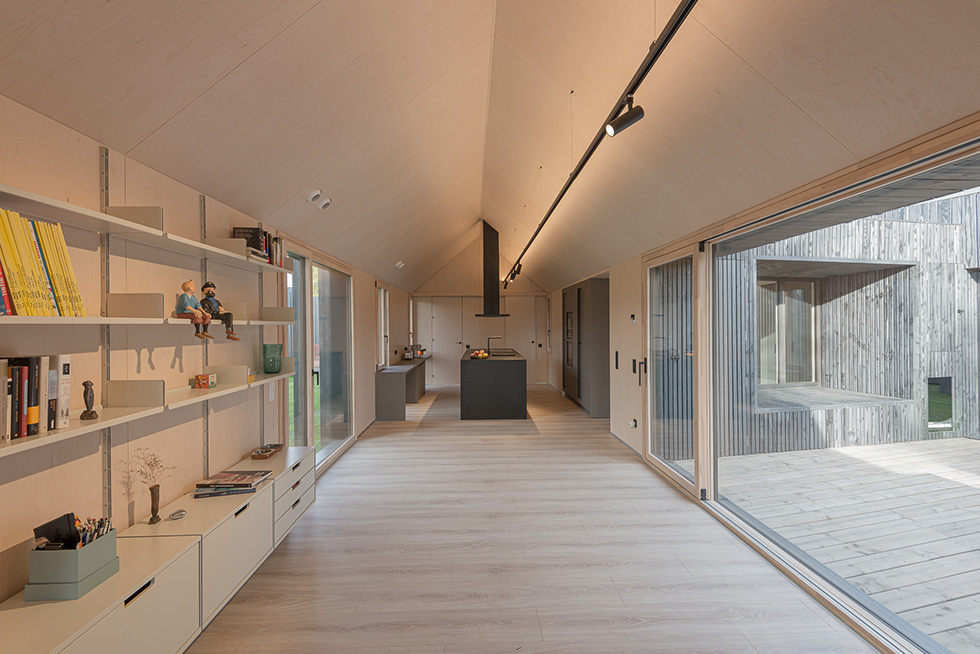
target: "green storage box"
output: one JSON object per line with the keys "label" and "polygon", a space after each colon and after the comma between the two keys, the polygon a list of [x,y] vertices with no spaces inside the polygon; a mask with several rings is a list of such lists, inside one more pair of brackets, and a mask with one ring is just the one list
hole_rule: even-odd
{"label": "green storage box", "polygon": [[116,547],[116,533],[114,529],[80,549],[72,550],[33,550],[29,552],[29,582],[25,587],[25,600],[30,601],[78,599],[120,570]]}

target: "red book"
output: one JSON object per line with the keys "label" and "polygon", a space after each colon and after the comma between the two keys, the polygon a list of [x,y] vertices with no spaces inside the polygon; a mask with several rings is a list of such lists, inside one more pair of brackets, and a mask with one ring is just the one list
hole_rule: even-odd
{"label": "red book", "polygon": [[2,265],[0,263],[0,315],[12,315],[13,313],[12,306]]}

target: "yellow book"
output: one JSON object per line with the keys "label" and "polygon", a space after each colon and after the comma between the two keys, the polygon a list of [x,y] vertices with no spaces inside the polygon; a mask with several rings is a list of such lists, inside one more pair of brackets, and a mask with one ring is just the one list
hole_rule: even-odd
{"label": "yellow book", "polygon": [[57,235],[58,225],[54,224],[49,224],[46,228],[59,273],[58,277],[59,281],[60,291],[64,296],[64,300],[69,310],[69,315],[74,316],[79,316],[78,309],[75,304],[68,278],[69,280],[64,254],[61,250],[60,242]]}
{"label": "yellow book", "polygon": [[44,228],[46,245],[50,249],[53,262],[56,270],[57,292],[61,298],[61,302],[65,305],[66,311],[65,315],[72,316],[77,316],[78,312],[72,299],[65,269],[65,265],[60,250],[57,237],[55,233],[55,226],[51,224],[45,224]]}
{"label": "yellow book", "polygon": [[5,210],[0,209],[0,262],[3,266],[10,296],[13,303],[15,315],[32,315],[29,311],[25,285],[17,253],[9,226]]}
{"label": "yellow book", "polygon": [[19,277],[23,286],[25,315],[34,316],[43,315],[37,297],[37,292],[31,266],[31,260],[25,256],[27,252],[23,242],[23,238],[20,229],[20,216],[15,212],[5,210],[6,224],[15,256],[14,262],[17,267]]}
{"label": "yellow book", "polygon": [[37,261],[33,251],[31,243],[26,232],[24,219],[17,213],[8,210],[7,214],[11,223],[21,264],[25,270],[25,273],[31,293],[31,299],[32,315],[39,316],[50,316],[50,310],[42,296],[42,287],[37,268]]}
{"label": "yellow book", "polygon": [[74,312],[66,298],[63,283],[63,273],[58,256],[51,245],[50,227],[49,223],[42,221],[32,221],[32,225],[35,231],[44,260],[49,281],[60,316],[74,316]]}
{"label": "yellow book", "polygon": [[86,317],[85,309],[71,262],[64,234],[61,224],[53,224],[53,229],[58,242],[59,249],[61,250],[66,273],[66,279],[72,301],[77,317]]}
{"label": "yellow book", "polygon": [[61,316],[54,292],[53,280],[43,253],[37,224],[42,221],[33,221],[25,220],[24,223],[31,248],[35,257],[39,278],[43,288],[43,298],[51,315],[55,317]]}

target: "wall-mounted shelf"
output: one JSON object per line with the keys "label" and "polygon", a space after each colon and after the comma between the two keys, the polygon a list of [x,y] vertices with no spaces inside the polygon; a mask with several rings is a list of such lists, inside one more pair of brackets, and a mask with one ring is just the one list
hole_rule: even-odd
{"label": "wall-mounted shelf", "polygon": [[6,185],[0,183],[0,207],[36,218],[58,222],[93,231],[106,232],[122,235],[143,234],[149,236],[162,235],[162,218],[159,224],[155,221],[145,222],[142,215],[132,218],[121,217],[84,208],[28,191]]}
{"label": "wall-mounted shelf", "polygon": [[196,389],[189,386],[176,388],[167,391],[165,403],[168,409],[174,409],[206,401],[248,389],[248,367],[244,365],[233,365],[229,366],[204,366],[203,374],[213,373],[217,375],[218,386],[207,389]]}
{"label": "wall-mounted shelf", "polygon": [[281,373],[264,374],[255,374],[255,379],[249,383],[249,387],[259,386],[290,377],[295,374],[295,359],[292,357],[282,357]]}
{"label": "wall-mounted shelf", "polygon": [[227,238],[206,239],[198,241],[175,234],[162,231],[163,219],[163,209],[159,207],[137,207],[109,206],[106,210],[109,215],[130,222],[159,225],[161,230],[152,232],[112,231],[113,235],[129,240],[142,243],[170,251],[205,258],[209,260],[249,270],[258,271],[269,270],[282,273],[292,273],[291,269],[283,268],[249,258],[245,239]]}
{"label": "wall-mounted shelf", "polygon": [[106,384],[103,406],[97,408],[99,419],[82,421],[78,417],[82,409],[74,411],[71,417],[67,428],[46,431],[34,436],[9,441],[0,445],[0,457],[18,453],[81,436],[100,430],[134,421],[162,412],[164,408],[164,382],[160,380],[109,380]]}

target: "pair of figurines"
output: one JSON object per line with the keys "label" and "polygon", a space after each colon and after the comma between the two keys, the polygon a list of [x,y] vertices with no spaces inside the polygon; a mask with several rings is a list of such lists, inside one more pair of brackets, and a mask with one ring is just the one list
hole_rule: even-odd
{"label": "pair of figurines", "polygon": [[203,340],[215,338],[208,331],[208,327],[213,320],[222,322],[226,329],[225,333],[228,340],[239,341],[233,326],[233,314],[222,306],[215,296],[215,285],[211,282],[206,282],[202,285],[201,289],[205,296],[199,302],[195,295],[195,286],[192,279],[181,284],[182,293],[178,298],[175,311],[176,317],[190,319],[195,328],[195,336]]}

